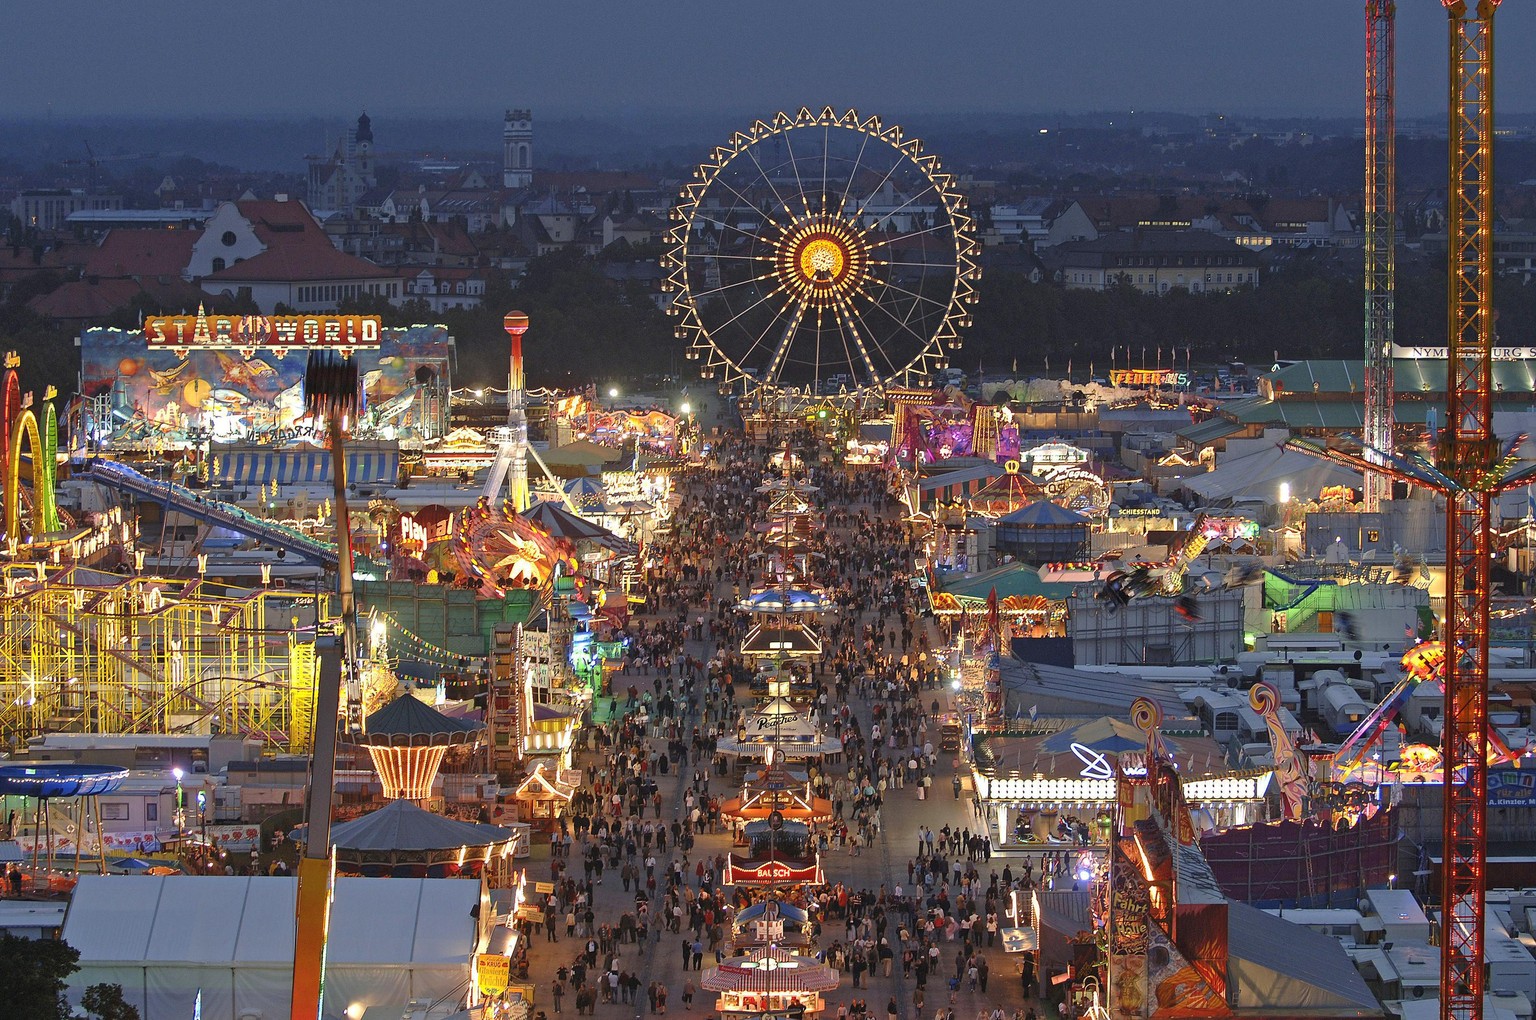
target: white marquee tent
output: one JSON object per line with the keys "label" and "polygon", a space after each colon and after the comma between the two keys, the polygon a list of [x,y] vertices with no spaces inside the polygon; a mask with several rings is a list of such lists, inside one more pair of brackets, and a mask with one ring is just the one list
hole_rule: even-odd
{"label": "white marquee tent", "polygon": [[[144,1018],[191,1017],[200,991],[204,1020],[287,1017],[292,976],[296,879],[279,877],[83,876],[77,886],[63,927],[63,938],[80,952],[79,971],[69,981],[72,1002],[91,984],[121,983],[126,999]],[[481,902],[481,883],[462,879],[338,878],[332,911],[325,980],[324,1017],[343,1020],[349,1007],[403,1005],[412,999],[459,1001],[467,992],[473,957],[481,945],[479,922],[470,913]]]}

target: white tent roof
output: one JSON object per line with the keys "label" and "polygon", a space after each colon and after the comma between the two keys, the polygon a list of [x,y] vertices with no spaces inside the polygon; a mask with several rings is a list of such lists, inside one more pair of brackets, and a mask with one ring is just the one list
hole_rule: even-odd
{"label": "white tent roof", "polygon": [[1274,446],[1241,457],[1220,460],[1212,471],[1184,479],[1183,486],[1206,502],[1254,496],[1261,497],[1271,502],[1278,502],[1279,486],[1282,481],[1289,484],[1292,497],[1298,499],[1314,499],[1325,486],[1344,485],[1357,489],[1363,484],[1360,473],[1307,454]]}
{"label": "white tent roof", "polygon": [[[71,995],[77,998],[87,985],[103,981],[122,984],[129,1002],[145,1016],[191,1016],[192,1001],[202,991],[204,1020],[238,1020],[243,1014],[286,1015],[294,947],[295,879],[275,877],[83,876],[75,889],[63,927],[63,938],[80,951],[80,969],[70,980]],[[336,882],[327,953],[326,1020],[339,1020],[347,1006],[397,1008],[413,997],[452,998],[466,990],[479,937],[472,913],[481,896],[481,883],[464,879],[393,879],[339,878]]]}
{"label": "white tent roof", "polygon": [[[243,964],[292,963],[296,880],[282,877],[81,876],[66,918],[63,937],[81,952],[82,963],[130,963],[153,962]],[[461,879],[375,879],[342,877],[336,883],[327,956],[329,964],[466,964],[473,949],[475,929],[470,913],[479,900],[479,882]]]}

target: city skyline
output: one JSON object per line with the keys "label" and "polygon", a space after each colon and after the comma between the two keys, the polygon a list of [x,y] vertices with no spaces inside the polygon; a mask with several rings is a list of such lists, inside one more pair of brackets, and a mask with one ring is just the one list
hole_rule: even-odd
{"label": "city skyline", "polygon": [[[31,41],[0,68],[12,116],[269,116],[387,109],[398,115],[478,115],[511,104],[536,107],[544,115],[655,113],[719,114],[824,104],[895,112],[1078,112],[1142,108],[1167,112],[1346,116],[1361,108],[1363,5],[1316,0],[1234,5],[1213,16],[1185,18],[1172,5],[1136,6],[1106,0],[1053,7],[982,0],[958,8],[916,3],[813,5],[801,0],[735,9],[725,25],[715,4],[684,0],[649,8],[607,3],[463,11],[421,26],[415,9],[394,0],[369,5],[301,5],[290,0],[255,8],[167,0],[154,17],[92,0],[25,4],[12,14],[14,35]],[[1428,2],[1398,10],[1398,116],[1431,116],[1445,108],[1445,15]],[[1536,113],[1536,74],[1525,61],[1501,60],[1497,105],[1506,114]],[[1514,54],[1536,37],[1536,10],[1512,3],[1499,13],[1498,49]]]}

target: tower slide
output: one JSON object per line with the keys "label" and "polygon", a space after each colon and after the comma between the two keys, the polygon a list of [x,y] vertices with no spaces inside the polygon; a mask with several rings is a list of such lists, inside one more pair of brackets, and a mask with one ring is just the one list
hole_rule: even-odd
{"label": "tower slide", "polygon": [[74,478],[110,487],[159,504],[191,518],[248,536],[328,569],[336,569],[339,555],[334,544],[318,540],[282,523],[255,517],[237,506],[220,501],[172,482],[156,481],[118,462],[92,459],[75,471]]}

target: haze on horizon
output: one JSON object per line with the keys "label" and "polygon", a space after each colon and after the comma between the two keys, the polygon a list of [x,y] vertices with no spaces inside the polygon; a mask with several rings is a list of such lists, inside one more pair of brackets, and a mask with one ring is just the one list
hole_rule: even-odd
{"label": "haze on horizon", "polygon": [[[279,0],[217,4],[164,0],[150,8],[91,0],[15,0],[8,21],[15,46],[0,65],[0,90],[11,118],[339,115],[363,109],[379,114],[485,116],[523,105],[545,116],[751,113],[812,104],[888,113],[1154,111],[1355,117],[1362,107],[1363,0],[1235,0],[1224,4],[1134,3],[1129,0],[965,0],[961,3],[782,0],[771,3],[670,0],[649,4],[594,0],[513,5],[476,0],[433,8],[395,0]],[[1443,115],[1446,101],[1446,17],[1434,0],[1403,0],[1397,9],[1399,118]],[[1497,109],[1504,115],[1536,113],[1536,63],[1521,58],[1536,44],[1536,3],[1504,4],[1497,18]]]}

